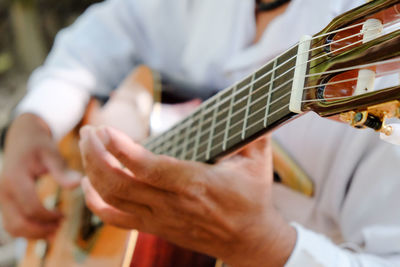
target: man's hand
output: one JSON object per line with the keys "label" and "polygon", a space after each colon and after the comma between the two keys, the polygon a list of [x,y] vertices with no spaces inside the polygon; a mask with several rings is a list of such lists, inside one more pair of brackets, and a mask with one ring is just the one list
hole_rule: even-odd
{"label": "man's hand", "polygon": [[63,187],[73,187],[80,184],[80,174],[66,170],[66,167],[58,151],[56,143],[52,139],[51,134],[45,122],[35,115],[29,114],[23,114],[16,119],[7,133],[3,165],[3,170],[1,174],[0,191],[1,211],[3,215],[4,227],[11,235],[29,238],[43,238],[53,234],[57,228],[63,215],[56,211],[50,211],[45,208],[40,201],[35,189],[35,180],[40,176],[49,172]]}
{"label": "man's hand", "polygon": [[264,266],[267,262],[269,266],[284,266],[294,246],[296,238],[295,230],[284,221],[271,204],[272,158],[268,138],[261,138],[240,152],[213,165],[187,161],[181,161],[165,156],[154,155],[121,133],[110,128],[102,128],[84,127],[81,132],[81,149],[88,177],[82,183],[88,206],[106,222],[122,227],[133,229],[154,234],[179,245],[220,258],[233,266]]}

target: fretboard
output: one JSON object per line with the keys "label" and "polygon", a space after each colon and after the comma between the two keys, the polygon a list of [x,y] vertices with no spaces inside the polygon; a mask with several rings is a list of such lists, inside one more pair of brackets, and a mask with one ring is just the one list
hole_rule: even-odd
{"label": "fretboard", "polygon": [[184,160],[191,160],[205,162],[211,162],[237,149],[278,126],[295,115],[289,109],[289,105],[298,47],[296,46],[269,62],[261,68],[234,85],[223,90],[206,101],[196,109],[193,113],[161,135],[151,138],[145,143],[145,147],[157,154],[164,154]]}

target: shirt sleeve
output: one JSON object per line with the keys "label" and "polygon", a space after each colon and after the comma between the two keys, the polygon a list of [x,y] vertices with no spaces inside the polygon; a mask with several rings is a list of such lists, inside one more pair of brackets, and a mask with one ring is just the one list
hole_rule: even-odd
{"label": "shirt sleeve", "polygon": [[297,230],[297,241],[294,249],[285,267],[297,267],[301,266],[314,267],[394,267],[400,265],[400,256],[395,254],[383,256],[380,256],[350,249],[341,247],[336,245],[324,236],[309,230],[296,223],[292,223],[292,226]]}
{"label": "shirt sleeve", "polygon": [[389,267],[400,266],[400,210],[397,205],[400,201],[400,180],[398,174],[398,162],[400,162],[400,148],[378,140],[376,135],[375,145],[370,144],[372,149],[366,150],[356,167],[353,175],[350,180],[336,220],[340,228],[344,243],[338,246],[321,234],[308,230],[296,223],[291,224],[297,231],[298,238],[295,248],[285,267],[303,266],[314,267]]}
{"label": "shirt sleeve", "polygon": [[34,113],[46,121],[56,139],[62,137],[78,123],[84,112],[87,103],[91,95],[107,95],[139,61],[147,46],[144,31],[140,22],[141,20],[135,3],[140,1],[110,0],[90,7],[74,24],[57,35],[53,48],[43,66],[34,71],[29,80],[27,95],[16,108],[16,115],[24,113]]}

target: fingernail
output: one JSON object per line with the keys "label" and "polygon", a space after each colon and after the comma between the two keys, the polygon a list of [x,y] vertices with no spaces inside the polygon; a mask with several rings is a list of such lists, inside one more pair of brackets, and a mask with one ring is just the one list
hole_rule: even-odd
{"label": "fingernail", "polygon": [[108,132],[106,128],[107,127],[102,126],[100,127],[96,130],[96,133],[98,137],[104,145],[107,145],[109,143],[110,139]]}
{"label": "fingernail", "polygon": [[80,137],[82,140],[86,139],[89,135],[91,127],[89,126],[85,126],[81,128],[80,131]]}

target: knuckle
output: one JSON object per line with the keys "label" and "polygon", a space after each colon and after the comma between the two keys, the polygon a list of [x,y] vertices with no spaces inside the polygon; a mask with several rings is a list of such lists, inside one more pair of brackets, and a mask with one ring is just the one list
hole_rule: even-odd
{"label": "knuckle", "polygon": [[150,183],[154,184],[158,184],[162,183],[162,171],[160,166],[156,165],[155,165],[151,167],[150,167],[145,170],[145,173],[146,179],[150,181]]}
{"label": "knuckle", "polygon": [[12,221],[12,222],[8,220],[4,220],[3,225],[4,228],[11,236],[16,237],[19,235],[23,225],[22,224],[21,220],[17,219],[16,219]]}
{"label": "knuckle", "polygon": [[23,212],[27,218],[32,219],[36,218],[39,211],[35,208],[30,205],[25,205],[23,208]]}
{"label": "knuckle", "polygon": [[205,195],[207,194],[208,189],[207,185],[204,181],[200,180],[193,180],[195,181],[190,181],[190,183],[185,186],[183,186],[183,193],[190,199],[194,199],[196,200],[201,198]]}
{"label": "knuckle", "polygon": [[103,200],[105,202],[110,205],[113,205],[117,204],[117,200],[115,199],[114,195],[108,192],[107,192],[103,194],[102,193],[101,197]]}

